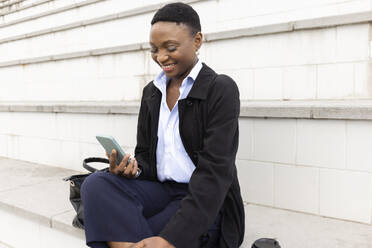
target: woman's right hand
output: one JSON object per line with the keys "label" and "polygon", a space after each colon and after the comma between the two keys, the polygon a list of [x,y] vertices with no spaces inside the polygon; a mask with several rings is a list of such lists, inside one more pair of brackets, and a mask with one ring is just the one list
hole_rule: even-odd
{"label": "woman's right hand", "polygon": [[130,154],[126,154],[123,158],[119,165],[118,163],[117,165],[116,159],[117,155],[117,150],[113,149],[110,156],[107,152],[106,155],[109,160],[110,165],[109,167],[109,171],[114,174],[116,175],[123,176],[127,178],[135,178],[137,174],[138,168],[138,164],[135,158],[130,158]]}

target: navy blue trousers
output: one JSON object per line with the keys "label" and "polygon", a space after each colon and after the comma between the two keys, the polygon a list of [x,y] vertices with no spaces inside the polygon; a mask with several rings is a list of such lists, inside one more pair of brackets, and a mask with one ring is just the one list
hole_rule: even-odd
{"label": "navy blue trousers", "polygon": [[[152,236],[157,236],[180,206],[180,201],[188,194],[188,184],[177,183],[172,181],[162,182],[158,182],[134,179],[128,179],[114,175],[108,172],[95,172],[85,179],[81,189],[81,196],[84,207],[84,220],[86,239],[87,245],[93,248],[108,248],[107,243],[109,241],[136,242]],[[214,224],[208,231],[209,240],[208,247],[218,247],[217,243],[220,235],[221,212]]]}

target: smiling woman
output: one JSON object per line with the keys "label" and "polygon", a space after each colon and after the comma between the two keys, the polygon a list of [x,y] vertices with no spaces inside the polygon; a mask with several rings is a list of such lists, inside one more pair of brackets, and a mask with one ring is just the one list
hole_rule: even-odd
{"label": "smiling woman", "polygon": [[187,76],[198,61],[196,54],[202,43],[202,35],[200,31],[193,35],[187,24],[162,21],[160,21],[153,24],[151,29],[150,38],[151,52],[153,60],[161,67],[166,77],[170,79],[167,85],[167,91],[169,91],[167,102],[170,111],[179,97],[179,89],[185,77]]}
{"label": "smiling woman", "polygon": [[199,49],[202,43],[202,36],[200,32],[194,35],[191,34],[190,29],[186,24],[179,24],[171,22],[160,21],[153,24],[151,29],[150,38],[151,51],[153,60],[163,69],[166,76],[175,80],[180,84],[185,77],[187,76],[198,60],[196,53]]}
{"label": "smiling woman", "polygon": [[[238,121],[240,105],[238,88],[233,80],[225,75],[219,75],[198,59],[197,52],[203,44],[199,16],[191,6],[181,3],[171,3],[158,10],[151,23],[150,41],[152,58],[161,67],[162,72],[144,88],[138,122],[135,158],[128,162],[129,154],[116,164],[116,150],[110,156],[110,172],[94,173],[85,180],[82,186],[82,198],[85,210],[85,227],[87,243],[90,247],[108,247],[112,248],[129,247],[175,247],[179,248],[208,247],[239,247],[243,240],[244,232],[244,211],[235,163],[236,154],[238,146]],[[142,169],[138,178],[137,170]]]}

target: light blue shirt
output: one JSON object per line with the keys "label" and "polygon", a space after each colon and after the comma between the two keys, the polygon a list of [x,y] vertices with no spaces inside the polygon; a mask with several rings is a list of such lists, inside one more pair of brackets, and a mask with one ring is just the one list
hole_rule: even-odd
{"label": "light blue shirt", "polygon": [[196,78],[202,67],[200,59],[190,72],[188,76],[184,79],[179,90],[180,95],[172,110],[169,109],[166,100],[166,90],[168,79],[163,71],[155,78],[154,85],[161,91],[162,96],[159,115],[158,136],[158,141],[156,153],[158,179],[163,182],[163,181],[172,180],[181,183],[188,183],[195,168],[195,166],[184,148],[179,131],[179,122],[178,101],[186,98],[190,91]]}

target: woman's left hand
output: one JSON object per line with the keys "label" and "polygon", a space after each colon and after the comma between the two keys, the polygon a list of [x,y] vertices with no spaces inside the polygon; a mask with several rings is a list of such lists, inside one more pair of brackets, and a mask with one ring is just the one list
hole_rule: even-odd
{"label": "woman's left hand", "polygon": [[157,236],[153,237],[147,238],[139,242],[132,245],[131,248],[176,248],[172,245],[166,240],[161,237]]}

